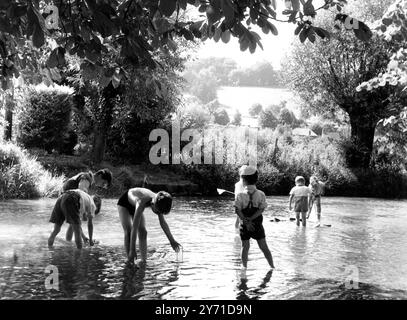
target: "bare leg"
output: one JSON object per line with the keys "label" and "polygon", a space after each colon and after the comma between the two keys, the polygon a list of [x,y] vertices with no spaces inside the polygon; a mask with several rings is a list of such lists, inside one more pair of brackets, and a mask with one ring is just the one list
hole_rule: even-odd
{"label": "bare leg", "polygon": [[121,206],[117,206],[118,208],[121,223],[123,228],[124,234],[124,245],[126,253],[127,257],[128,256],[130,247],[130,240],[132,225],[131,215],[127,209]]}
{"label": "bare leg", "polygon": [[307,212],[302,212],[301,214],[302,218],[301,216],[302,220],[302,224],[305,228],[306,224],[306,220]]}
{"label": "bare leg", "polygon": [[322,224],[321,223],[321,199],[319,198],[316,203],[317,211],[318,225]]}
{"label": "bare leg", "polygon": [[248,254],[250,246],[250,240],[242,240],[241,258],[242,260],[243,267],[247,268],[248,256]]}
{"label": "bare leg", "polygon": [[78,224],[73,224],[72,226],[75,237],[75,242],[78,249],[82,249],[82,241],[81,226]]}
{"label": "bare leg", "polygon": [[269,249],[266,241],[264,237],[263,239],[261,239],[257,240],[259,248],[261,249],[271,268],[275,268],[274,265],[272,255]]}
{"label": "bare leg", "polygon": [[145,224],[145,220],[144,215],[141,215],[141,217],[140,224],[138,229],[139,243],[140,252],[141,256],[141,260],[144,262],[146,262],[147,258],[147,232]]}
{"label": "bare leg", "polygon": [[54,241],[56,237],[60,231],[61,229],[61,225],[55,224],[54,225],[54,229],[50,235],[49,239],[48,240],[48,246],[53,246]]}
{"label": "bare leg", "polygon": [[296,222],[297,226],[300,226],[300,213],[298,212],[294,213],[296,214]]}
{"label": "bare leg", "polygon": [[72,241],[73,233],[73,229],[71,225],[70,224],[66,232],[66,241]]}

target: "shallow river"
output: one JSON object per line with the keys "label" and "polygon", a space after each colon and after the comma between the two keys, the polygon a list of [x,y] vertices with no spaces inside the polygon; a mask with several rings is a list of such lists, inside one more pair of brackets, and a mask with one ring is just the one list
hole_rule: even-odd
{"label": "shallow river", "polygon": [[[176,255],[171,249],[154,213],[148,208],[145,213],[148,235],[148,262],[146,267],[139,269],[127,266],[123,246],[123,235],[116,208],[116,200],[104,200],[101,213],[94,221],[95,226],[94,233],[100,244],[77,251],[74,245],[64,240],[65,224],[52,249],[47,248],[47,238],[52,228],[48,221],[55,199],[0,202],[0,299],[407,299],[407,201],[391,201],[375,199],[323,198],[323,223],[332,227],[315,228],[313,218],[306,228],[298,227],[288,219],[286,197],[268,197],[269,206],[264,215],[264,223],[268,243],[274,258],[277,269],[272,273],[268,272],[268,265],[256,243],[252,239],[247,273],[240,272],[240,241],[234,230],[234,217],[231,198],[176,198],[173,211],[166,217],[175,239],[183,245],[183,254]],[[55,289],[45,288],[49,273],[44,270],[56,266],[58,273],[58,283],[53,283]],[[272,217],[279,217],[281,222],[271,222]]]}

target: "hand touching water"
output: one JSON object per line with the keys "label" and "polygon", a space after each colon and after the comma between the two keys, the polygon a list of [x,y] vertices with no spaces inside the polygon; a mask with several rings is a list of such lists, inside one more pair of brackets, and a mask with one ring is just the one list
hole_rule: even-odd
{"label": "hand touching water", "polygon": [[174,240],[170,242],[170,243],[172,247],[175,252],[179,252],[181,247],[181,245],[176,241]]}

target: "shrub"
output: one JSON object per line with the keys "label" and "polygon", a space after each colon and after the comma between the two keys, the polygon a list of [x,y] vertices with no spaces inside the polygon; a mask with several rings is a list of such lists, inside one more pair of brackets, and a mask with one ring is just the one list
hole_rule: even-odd
{"label": "shrub", "polygon": [[59,86],[47,87],[44,85],[39,85],[28,90],[28,95],[25,100],[20,117],[20,133],[18,140],[25,148],[41,148],[50,153],[55,149],[60,152],[65,152],[72,153],[73,149],[74,135],[69,132],[72,104],[72,90],[68,87]]}
{"label": "shrub", "polygon": [[260,115],[260,114],[263,110],[263,108],[261,104],[257,103],[254,104],[249,108],[249,112],[250,116],[255,117],[259,115]]}
{"label": "shrub", "polygon": [[30,198],[56,196],[61,188],[64,180],[64,176],[54,176],[49,171],[45,170],[37,160],[19,147],[10,143],[5,144],[0,144],[0,198],[4,199],[13,198],[21,198],[25,199]]}
{"label": "shrub", "polygon": [[241,113],[237,110],[233,117],[232,124],[237,125],[235,126],[239,126],[241,125],[242,117]]}
{"label": "shrub", "polygon": [[229,124],[230,120],[227,111],[223,109],[222,109],[215,112],[214,117],[214,123],[221,125],[225,125]]}
{"label": "shrub", "polygon": [[270,128],[274,129],[276,128],[278,124],[278,120],[274,113],[272,109],[268,107],[263,111],[260,113],[259,120],[259,125],[263,128]]}

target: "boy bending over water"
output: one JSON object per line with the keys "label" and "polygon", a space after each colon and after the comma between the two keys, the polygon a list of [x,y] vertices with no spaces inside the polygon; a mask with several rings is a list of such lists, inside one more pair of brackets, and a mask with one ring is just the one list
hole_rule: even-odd
{"label": "boy bending over water", "polygon": [[274,269],[274,265],[272,255],[267,245],[265,237],[265,232],[262,224],[263,220],[262,214],[267,206],[265,194],[261,191],[256,189],[256,185],[258,177],[258,173],[256,168],[249,166],[243,166],[240,170],[240,174],[242,179],[244,190],[238,194],[237,194],[235,202],[236,212],[240,219],[240,235],[242,243],[242,247],[241,256],[243,267],[247,269],[248,255],[250,244],[250,238],[257,240],[258,245],[268,262],[271,268]]}
{"label": "boy bending over water", "polygon": [[[99,213],[101,206],[101,199],[97,196],[91,196],[82,190],[76,189],[65,192],[58,198],[51,215],[50,222],[54,224],[54,228],[48,240],[48,245],[52,246],[56,237],[60,231],[61,227],[65,220],[67,221],[73,231],[71,234],[67,232],[66,238],[67,242],[72,240],[72,233],[75,235],[75,241],[78,249],[82,249],[82,239],[86,242],[88,239],[90,245],[93,245],[93,219],[95,215]],[[88,222],[88,227],[89,239],[84,236],[81,226],[81,220]]]}
{"label": "boy bending over water", "polygon": [[167,237],[173,249],[177,252],[180,250],[180,245],[173,237],[164,216],[170,212],[172,204],[172,198],[169,193],[162,191],[158,192],[157,194],[146,188],[133,188],[125,192],[120,198],[117,204],[120,218],[124,232],[124,245],[129,262],[134,262],[134,259],[137,258],[136,251],[136,240],[138,235],[141,258],[142,262],[146,262],[147,256],[147,232],[145,224],[145,219],[143,214],[145,208],[150,207],[154,213],[158,215],[160,225]]}
{"label": "boy bending over water", "polygon": [[305,179],[301,176],[297,176],[295,180],[296,186],[292,188],[290,192],[289,203],[289,210],[292,211],[292,204],[294,201],[294,211],[296,215],[296,221],[298,227],[300,224],[300,216],[301,214],[302,224],[305,228],[306,222],[307,214],[311,197],[311,190],[305,186]]}

